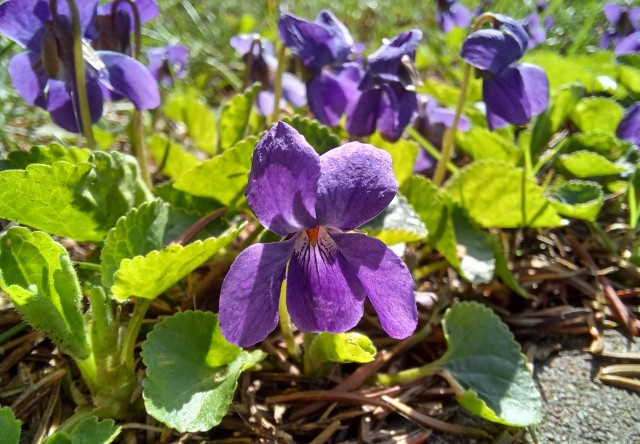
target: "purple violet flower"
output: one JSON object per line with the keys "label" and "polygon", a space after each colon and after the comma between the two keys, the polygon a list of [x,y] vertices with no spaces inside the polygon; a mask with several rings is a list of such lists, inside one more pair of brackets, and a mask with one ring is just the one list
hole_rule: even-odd
{"label": "purple violet flower", "polygon": [[[277,61],[274,56],[273,44],[258,34],[247,34],[231,37],[230,44],[248,65],[251,83],[260,82],[262,86],[256,98],[256,108],[260,115],[265,116],[270,115],[275,107],[274,79],[277,66]],[[291,104],[293,108],[299,108],[305,106],[307,102],[305,86],[296,76],[285,71],[282,76],[282,97],[280,101],[280,109],[285,108],[287,101]]]}
{"label": "purple violet flower", "polygon": [[184,46],[179,44],[150,49],[147,54],[149,61],[148,69],[155,79],[160,83],[169,84],[173,84],[174,78],[183,79],[188,71],[188,64],[187,60],[189,55],[189,50]]}
{"label": "purple violet flower", "polygon": [[470,25],[471,19],[471,15],[470,11],[456,0],[436,0],[436,20],[442,32],[449,34],[454,27],[466,28]]}
{"label": "purple violet flower", "polygon": [[[418,98],[418,107],[417,115],[413,123],[414,128],[432,145],[439,150],[442,149],[442,144],[445,130],[452,127],[455,115],[454,111],[448,108],[440,106],[436,100],[430,96],[421,94]],[[421,145],[414,166],[414,172],[422,174],[425,174],[435,166],[435,160]],[[470,121],[465,117],[461,115],[457,127],[459,131],[468,131],[470,128]]]}
{"label": "purple violet flower", "polygon": [[[131,6],[128,2],[124,1],[119,2],[114,10],[115,2],[112,1],[101,5],[97,8],[97,13],[93,22],[88,28],[85,33],[88,39],[92,41],[92,46],[97,50],[106,50],[131,55],[130,34],[135,31],[135,24],[134,13]],[[138,10],[140,25],[158,16],[159,10],[158,3],[154,0],[136,0],[135,4]]]}
{"label": "purple violet flower", "polygon": [[613,43],[616,47],[621,40],[637,31],[640,31],[640,7],[630,7],[614,3],[607,3],[603,8],[604,14],[610,24],[610,26],[600,40],[600,47],[604,49],[608,48]]}
{"label": "purple violet flower", "polygon": [[545,29],[541,22],[539,14],[532,13],[525,18],[523,22],[523,25],[527,33],[529,38],[528,49],[532,49],[538,45],[543,44],[546,40],[547,37]]}
{"label": "purple violet flower", "polygon": [[529,39],[523,26],[511,18],[500,14],[495,14],[493,29],[481,29],[470,34],[462,44],[461,57],[468,63],[476,68],[476,74],[483,78],[483,99],[486,105],[487,119],[490,129],[500,128],[509,124],[524,125],[534,116],[540,114],[547,106],[549,94],[549,84],[545,72],[538,66],[526,63],[517,64],[517,61],[524,55],[529,43]]}
{"label": "purple violet flower", "polygon": [[282,41],[310,72],[306,85],[309,108],[316,118],[325,125],[334,126],[339,124],[342,116],[352,107],[359,95],[358,85],[362,77],[362,69],[359,64],[352,61],[360,47],[355,44],[347,28],[329,10],[322,10],[313,22],[307,21],[290,14],[281,15],[278,24],[278,32]]}
{"label": "purple violet flower", "polygon": [[[48,111],[56,124],[70,132],[81,132],[74,66],[72,28],[69,10],[65,2],[58,3],[58,14],[52,17],[47,0],[10,0],[0,5],[0,32],[17,43],[25,47],[27,51],[14,55],[9,64],[9,72],[14,86],[18,92],[29,104],[38,106]],[[146,68],[135,60],[125,55],[108,51],[94,51],[85,46],[86,81],[91,120],[94,124],[102,115],[104,95],[101,87],[128,97],[138,109],[150,109],[156,107],[161,103],[157,84]],[[87,0],[78,3],[81,28],[85,32],[95,13],[99,0]]]}
{"label": "purple violet flower", "polygon": [[377,129],[386,140],[395,141],[399,139],[406,126],[410,123],[417,106],[416,90],[415,86],[419,81],[414,65],[416,47],[423,34],[417,29],[400,33],[390,40],[385,42],[377,51],[368,57],[366,73],[359,85],[361,93],[353,108],[347,116],[346,129],[353,136],[366,136],[371,134]]}
{"label": "purple violet flower", "polygon": [[616,136],[622,140],[628,141],[639,147],[640,147],[640,101],[630,106],[626,111],[616,130]]}
{"label": "purple violet flower", "polygon": [[233,344],[245,347],[261,342],[277,325],[281,285],[286,277],[286,305],[292,320],[298,329],[305,332],[344,332],[356,326],[364,313],[364,302],[367,296],[378,314],[383,329],[394,338],[406,338],[414,332],[417,322],[417,311],[411,275],[402,260],[381,241],[352,231],[376,216],[387,206],[396,194],[398,186],[392,170],[391,158],[387,153],[370,145],[354,142],[343,145],[319,156],[297,131],[283,122],[277,122],[257,145],[245,194],[249,205],[260,222],[270,230],[285,238],[280,242],[252,245],[237,256],[224,281],[221,290],[219,316],[222,334]]}
{"label": "purple violet flower", "polygon": [[616,45],[614,53],[617,55],[632,54],[640,52],[640,30],[631,34],[618,42],[618,44]]}

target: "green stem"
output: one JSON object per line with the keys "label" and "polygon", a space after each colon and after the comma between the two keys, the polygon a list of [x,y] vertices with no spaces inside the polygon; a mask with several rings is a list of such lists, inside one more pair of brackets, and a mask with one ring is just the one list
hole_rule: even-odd
{"label": "green stem", "polygon": [[[415,128],[411,127],[407,127],[406,130],[409,135],[419,144],[433,157],[434,157],[439,163],[442,157],[442,153],[439,151],[424,138]],[[458,173],[459,169],[451,162],[447,162],[446,167],[452,174]]]}
{"label": "green stem", "polygon": [[[142,113],[137,109],[133,111],[132,120],[132,142],[131,140],[132,149],[140,167],[141,177],[150,190],[152,187],[152,182],[148,167],[147,151],[144,136],[144,125]],[[134,23],[134,47],[132,51],[132,55],[134,59],[138,60],[140,56],[141,38],[141,23],[138,9],[135,0],[117,0],[112,4],[111,13],[113,18],[120,3],[128,3],[133,11]]]}
{"label": "green stem", "polygon": [[629,212],[629,224],[632,230],[636,228],[638,221],[640,206],[637,200],[636,196],[636,192],[634,184],[634,180],[635,175],[633,175],[628,183],[628,188],[627,192]]}
{"label": "green stem", "polygon": [[439,369],[439,364],[438,361],[430,363],[420,367],[408,369],[395,374],[379,374],[376,379],[379,384],[389,386],[399,384],[430,376],[436,373]]}
{"label": "green stem", "polygon": [[276,74],[274,81],[274,109],[270,119],[270,123],[274,123],[279,120],[280,106],[280,100],[282,96],[282,79],[284,71],[285,63],[285,52],[286,48],[282,43],[279,48],[278,55],[278,62]]}
{"label": "green stem", "polygon": [[591,229],[596,233],[598,237],[609,252],[609,253],[613,255],[617,255],[617,248],[613,243],[608,236],[596,222],[587,222]]}
{"label": "green stem", "polygon": [[[86,79],[85,68],[82,45],[82,32],[78,9],[75,0],[67,0],[68,5],[71,16],[73,31],[73,43],[74,65],[75,81],[81,124],[83,132],[87,141],[87,146],[91,149],[95,149],[95,141],[92,130],[92,124],[86,84]],[[50,7],[53,16],[57,15],[57,0],[51,0]]]}
{"label": "green stem", "polygon": [[74,360],[82,376],[82,378],[89,388],[92,393],[95,391],[99,384],[97,376],[97,368],[96,363],[93,354],[87,358],[83,360],[75,359]]}
{"label": "green stem", "polygon": [[438,187],[442,184],[445,176],[445,170],[450,160],[453,153],[455,134],[462,112],[466,98],[468,86],[472,69],[471,65],[466,64],[463,76],[459,99],[456,107],[454,119],[451,127],[446,130],[443,141],[442,155],[437,165],[432,182]]}
{"label": "green stem", "polygon": [[29,326],[26,322],[23,321],[19,323],[0,334],[0,344],[2,344],[6,342],[12,338],[14,336],[22,331]]}
{"label": "green stem", "polygon": [[121,361],[127,368],[134,368],[134,354],[135,346],[142,323],[148,309],[151,304],[151,300],[142,298],[137,298],[132,315],[128,323],[121,350]]}
{"label": "green stem", "polygon": [[300,350],[295,341],[290,317],[287,310],[285,284],[283,284],[281,291],[279,305],[279,317],[282,335],[284,337],[288,352],[291,358],[297,361],[301,355]]}
{"label": "green stem", "polygon": [[77,261],[75,263],[78,269],[83,269],[93,271],[101,271],[101,266],[100,264]]}
{"label": "green stem", "polygon": [[[433,182],[436,186],[440,186],[444,179],[446,167],[453,153],[455,135],[465,102],[472,69],[471,65],[465,63],[465,67],[459,96],[455,112],[454,120],[451,127],[446,130],[444,134],[442,156],[437,165],[433,178]],[[477,31],[484,24],[488,22],[495,23],[495,18],[493,14],[489,13],[485,13],[477,17],[472,26],[471,32]]]}

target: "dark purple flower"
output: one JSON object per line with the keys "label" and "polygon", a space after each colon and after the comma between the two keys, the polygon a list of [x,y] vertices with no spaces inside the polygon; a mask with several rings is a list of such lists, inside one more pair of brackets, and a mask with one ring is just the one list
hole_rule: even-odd
{"label": "dark purple flower", "polygon": [[364,136],[372,134],[377,128],[382,136],[386,139],[392,141],[399,139],[406,126],[410,123],[417,106],[416,90],[415,84],[419,82],[414,65],[416,47],[423,34],[418,29],[399,34],[389,41],[384,42],[382,46],[368,58],[366,73],[359,85],[361,93],[356,103],[347,115],[346,128],[349,133],[355,136]]}
{"label": "dark purple flower", "polygon": [[[118,4],[112,1],[102,5],[97,8],[97,13],[91,26],[89,26],[86,32],[87,38],[92,41],[92,46],[98,50],[107,50],[121,53],[131,55],[130,38],[130,34],[135,31],[134,13],[130,4],[126,1],[120,1]],[[135,4],[139,15],[140,25],[156,17],[160,11],[156,0],[136,0]]]}
{"label": "dark purple flower", "polygon": [[436,0],[436,20],[441,30],[445,33],[449,33],[455,27],[466,28],[469,26],[471,19],[471,15],[470,11],[456,0]]}
{"label": "dark purple flower", "polygon": [[509,124],[524,125],[534,116],[540,114],[547,106],[549,94],[549,84],[545,72],[539,67],[529,64],[518,64],[517,61],[524,55],[529,43],[529,39],[523,26],[509,17],[495,14],[494,29],[483,29],[471,33],[463,43],[461,55],[464,60],[477,69],[477,74],[483,78],[483,96],[486,106],[487,121],[491,129],[499,128]]}
{"label": "dark purple flower", "polygon": [[358,85],[362,77],[362,68],[353,61],[361,46],[355,44],[347,28],[329,10],[322,10],[313,22],[307,21],[290,14],[283,14],[278,23],[279,35],[282,41],[310,72],[306,85],[309,108],[316,118],[323,123],[330,126],[338,125],[343,114],[352,107],[359,95]]}
{"label": "dark purple flower", "polygon": [[164,47],[150,49],[147,54],[149,59],[148,69],[157,81],[167,84],[172,84],[175,78],[180,79],[184,78],[188,69],[188,64],[187,60],[189,55],[189,51],[185,46],[177,44]]}
{"label": "dark purple flower", "polygon": [[221,331],[230,342],[243,347],[262,341],[277,325],[281,285],[286,277],[286,303],[291,319],[298,329],[305,332],[343,332],[355,327],[363,315],[365,298],[369,298],[379,317],[383,329],[394,338],[405,338],[413,333],[418,320],[412,277],[401,259],[379,240],[352,231],[380,213],[394,197],[398,188],[392,169],[391,158],[387,153],[370,145],[353,142],[339,147],[319,156],[300,134],[287,124],[279,122],[264,136],[255,149],[246,194],[249,205],[260,222],[270,230],[285,238],[281,242],[251,245],[238,256],[226,276],[221,290],[219,316]]}
{"label": "dark purple flower", "polygon": [[[270,41],[263,38],[258,34],[247,34],[231,37],[230,44],[247,63],[251,82],[261,82],[262,88],[256,99],[256,107],[259,113],[264,116],[270,115],[273,111],[275,106],[274,80],[277,67],[277,61],[273,54],[273,45]],[[304,83],[290,73],[284,72],[282,78],[282,96],[279,107],[284,108],[287,101],[295,108],[303,107],[307,102]]]}
{"label": "dark purple flower", "polygon": [[541,22],[539,14],[534,13],[527,16],[524,21],[523,25],[529,37],[528,49],[532,49],[536,46],[545,42],[547,37],[545,29]]}
{"label": "dark purple flower", "polygon": [[640,102],[636,102],[627,109],[616,130],[616,135],[619,139],[628,141],[640,147]]}
{"label": "dark purple flower", "polygon": [[[44,0],[10,0],[0,5],[0,32],[9,38],[27,48],[27,52],[20,53],[13,57],[9,65],[9,72],[14,86],[20,95],[31,105],[39,106],[49,112],[54,122],[68,131],[81,132],[74,65],[72,29],[70,15],[66,2],[59,2],[57,15],[53,17],[49,9],[49,2]],[[128,56],[108,51],[94,51],[85,46],[86,83],[92,122],[96,122],[102,114],[104,96],[102,88],[128,97],[138,109],[150,109],[159,106],[160,99],[157,83],[143,65]],[[82,31],[85,32],[96,12],[99,0],[87,0],[78,3]]]}
{"label": "dark purple flower", "polygon": [[610,25],[610,26],[601,38],[600,43],[600,48],[607,48],[613,43],[615,47],[621,40],[633,33],[640,30],[640,7],[632,7],[621,5],[614,3],[608,3],[603,7],[603,11]]}
{"label": "dark purple flower", "polygon": [[631,34],[620,41],[617,44],[614,51],[616,55],[631,54],[640,52],[640,31],[634,32],[636,33]]}
{"label": "dark purple flower", "polygon": [[[419,95],[418,102],[419,100],[417,115],[413,123],[414,128],[432,145],[439,150],[441,149],[445,130],[452,127],[455,115],[454,111],[448,108],[440,106],[435,99],[427,95]],[[419,148],[414,168],[414,172],[424,174],[435,165],[435,159],[422,147]],[[470,122],[466,117],[461,116],[456,129],[467,132],[470,128]]]}

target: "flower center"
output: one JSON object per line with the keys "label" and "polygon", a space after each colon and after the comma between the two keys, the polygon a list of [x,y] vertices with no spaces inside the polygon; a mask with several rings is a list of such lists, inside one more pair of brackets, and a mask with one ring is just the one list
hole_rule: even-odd
{"label": "flower center", "polygon": [[317,243],[320,230],[320,227],[316,227],[305,231],[308,237],[311,244],[311,245],[315,247]]}

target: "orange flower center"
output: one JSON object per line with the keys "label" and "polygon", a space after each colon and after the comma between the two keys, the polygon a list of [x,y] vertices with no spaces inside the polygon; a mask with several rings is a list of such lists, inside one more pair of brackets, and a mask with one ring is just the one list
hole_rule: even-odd
{"label": "orange flower center", "polygon": [[320,227],[316,227],[305,231],[310,241],[311,245],[315,247],[316,246],[319,234]]}

